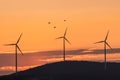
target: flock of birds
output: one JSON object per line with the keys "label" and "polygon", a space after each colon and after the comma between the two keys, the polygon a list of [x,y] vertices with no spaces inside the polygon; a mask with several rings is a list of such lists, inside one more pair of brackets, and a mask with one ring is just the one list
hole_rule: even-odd
{"label": "flock of birds", "polygon": [[[15,70],[17,74],[18,70],[18,60],[17,62],[18,55],[17,57],[18,49],[22,55],[23,55],[23,54],[18,44],[21,38],[22,34],[23,33],[21,33],[16,43],[9,44],[5,44],[5,46],[15,46]],[[104,40],[97,42],[94,44],[103,43],[104,43],[104,66],[106,71],[106,63],[107,65],[106,56],[106,49],[107,45],[110,49],[112,49],[110,45],[109,45],[107,41],[108,37],[109,31],[108,31],[106,36]],[[63,39],[63,61],[67,61],[65,60],[66,56],[65,58],[66,52],[66,45],[65,47],[67,41],[70,45],[71,43],[70,42],[66,37],[67,31],[67,27],[66,29],[63,36],[61,36],[55,39]],[[48,24],[51,24],[51,22],[48,22]],[[56,27],[57,26],[52,27],[55,29]],[[64,20],[65,23],[67,20]]]}
{"label": "flock of birds", "polygon": [[[53,23],[49,21],[48,23],[49,25]],[[55,29],[58,27],[54,26],[52,27]],[[65,23],[67,20],[64,20]]]}

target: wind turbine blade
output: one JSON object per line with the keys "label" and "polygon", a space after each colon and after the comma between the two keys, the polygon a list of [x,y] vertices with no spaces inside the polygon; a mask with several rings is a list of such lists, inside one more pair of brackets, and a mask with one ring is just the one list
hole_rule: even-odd
{"label": "wind turbine blade", "polygon": [[64,39],[70,44],[71,44],[69,40],[65,37]]}
{"label": "wind turbine blade", "polygon": [[21,50],[17,44],[18,51],[19,50],[20,51],[23,56],[23,54]]}
{"label": "wind turbine blade", "polygon": [[100,42],[96,42],[93,44],[103,43],[105,41],[98,41]]}
{"label": "wind turbine blade", "polygon": [[12,46],[16,44],[14,44],[3,44],[6,46]]}
{"label": "wind turbine blade", "polygon": [[109,31],[108,31],[105,38],[105,42],[107,40],[109,33]]}
{"label": "wind turbine blade", "polygon": [[58,39],[65,38],[63,37],[57,37],[59,38],[55,38]]}
{"label": "wind turbine blade", "polygon": [[67,32],[67,27],[64,34],[64,38],[65,37]]}
{"label": "wind turbine blade", "polygon": [[111,49],[113,48],[106,42],[105,42],[107,46]]}
{"label": "wind turbine blade", "polygon": [[21,38],[22,34],[21,32],[20,38],[19,36],[18,40],[16,44],[19,43],[19,42]]}

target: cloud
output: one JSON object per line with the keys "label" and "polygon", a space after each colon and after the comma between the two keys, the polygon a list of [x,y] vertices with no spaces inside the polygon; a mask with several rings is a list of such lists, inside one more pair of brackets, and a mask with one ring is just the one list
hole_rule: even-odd
{"label": "cloud", "polygon": [[[1,68],[0,66],[0,71],[15,71],[15,66],[2,66]],[[38,66],[39,65],[33,65],[31,66],[19,66],[18,69],[19,71],[24,70]]]}
{"label": "cloud", "polygon": [[[89,50],[91,51],[87,53],[92,54],[90,53],[94,54],[100,54],[104,53],[104,49],[95,49],[93,50]],[[115,48],[111,49],[107,49],[107,54],[116,53],[120,53],[120,48]]]}

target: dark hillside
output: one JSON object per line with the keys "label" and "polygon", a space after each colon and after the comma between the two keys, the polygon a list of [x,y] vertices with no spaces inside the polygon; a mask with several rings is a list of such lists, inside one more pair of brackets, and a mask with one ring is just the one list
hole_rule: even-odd
{"label": "dark hillside", "polygon": [[48,64],[41,66],[30,69],[23,71],[17,73],[19,74],[13,74],[5,76],[1,76],[0,79],[1,80],[116,80],[116,79],[120,80],[120,64],[118,63],[107,63],[107,70],[104,69],[104,63],[95,62],[79,61],[68,61],[64,62],[59,62]]}

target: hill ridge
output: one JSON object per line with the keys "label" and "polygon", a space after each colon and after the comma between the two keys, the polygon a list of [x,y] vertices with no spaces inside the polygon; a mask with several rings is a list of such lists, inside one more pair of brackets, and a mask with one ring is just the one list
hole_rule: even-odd
{"label": "hill ridge", "polygon": [[0,80],[29,80],[27,79],[32,80],[50,80],[52,77],[52,80],[68,80],[81,79],[85,80],[90,79],[95,80],[99,80],[103,79],[102,80],[106,79],[113,80],[116,78],[116,79],[120,79],[119,74],[120,76],[120,63],[108,62],[107,65],[107,70],[104,69],[104,64],[103,62],[83,61],[67,61],[63,62],[59,62],[51,63],[40,66],[33,68],[23,71],[18,72],[16,76],[16,74],[7,75],[7,76],[0,77]]}

